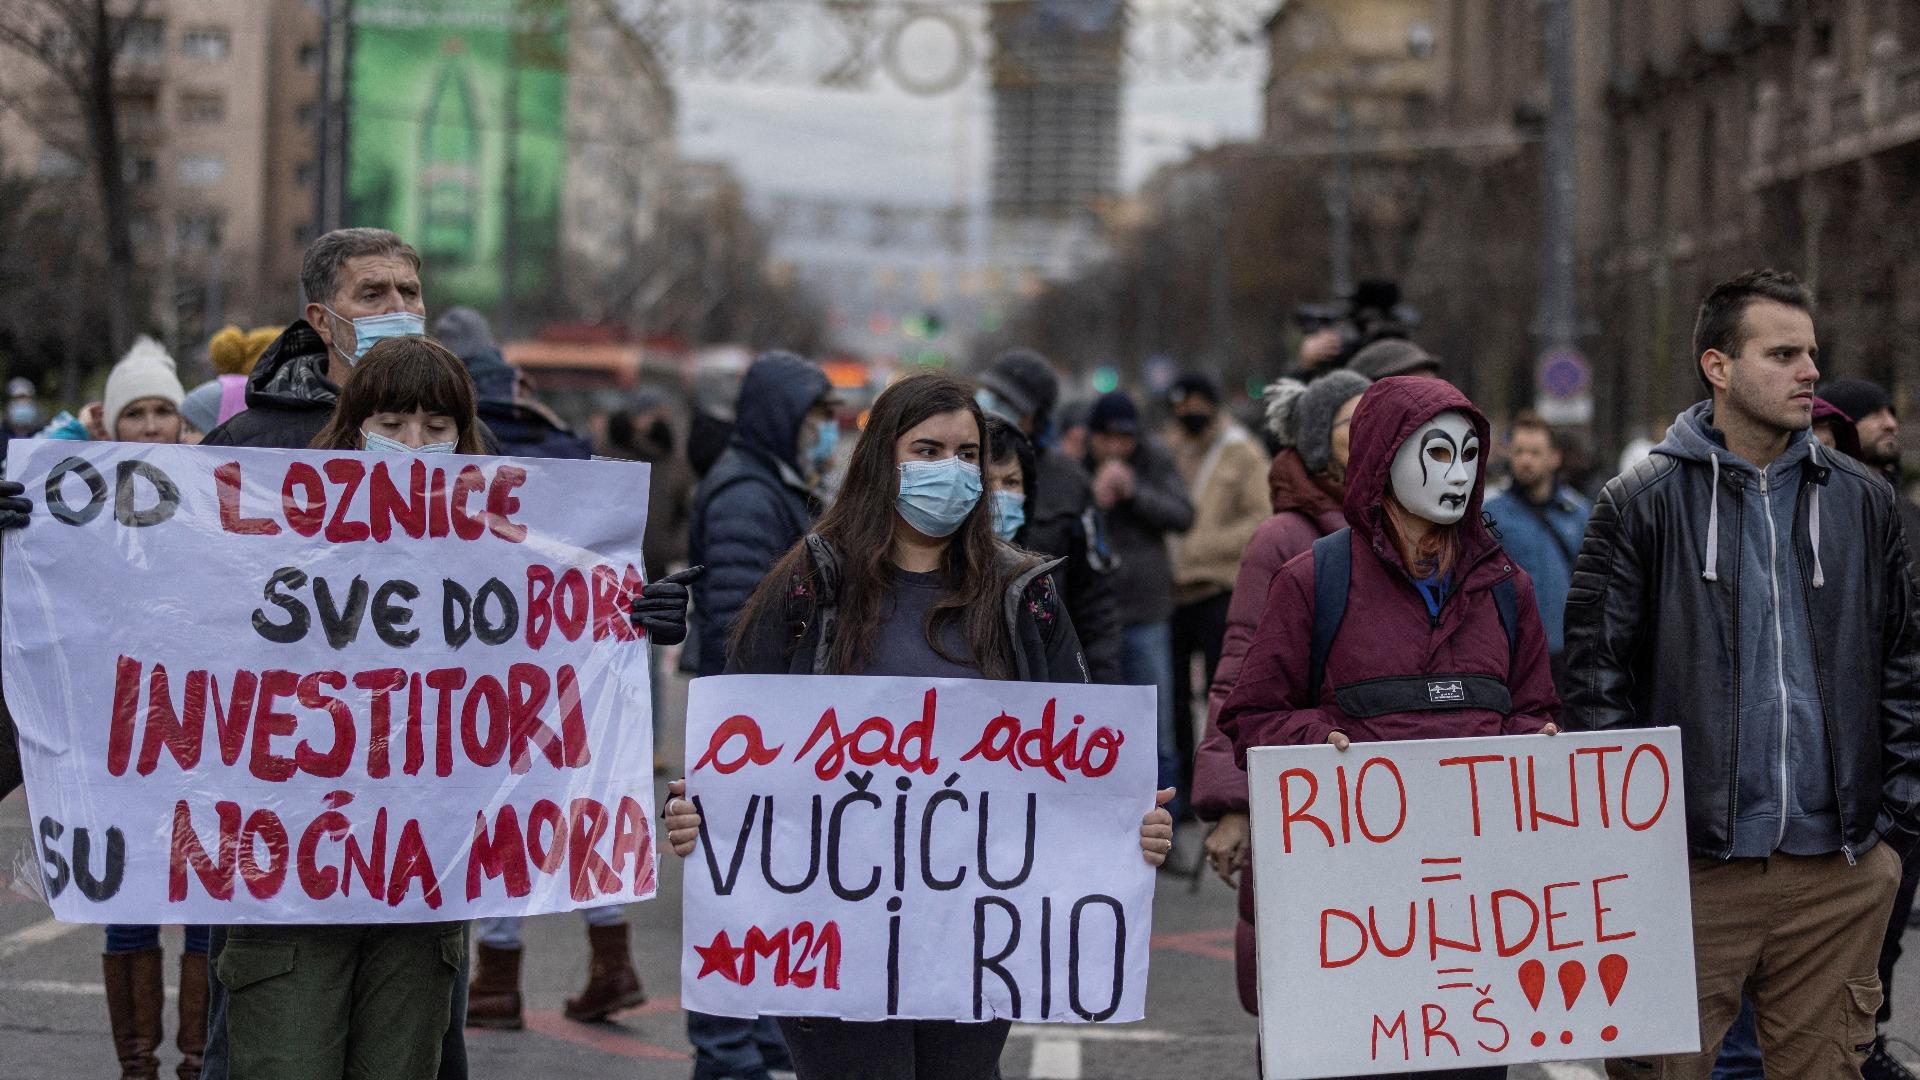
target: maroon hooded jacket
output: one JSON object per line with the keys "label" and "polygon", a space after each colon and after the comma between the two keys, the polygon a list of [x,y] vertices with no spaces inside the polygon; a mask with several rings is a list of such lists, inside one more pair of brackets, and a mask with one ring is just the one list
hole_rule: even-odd
{"label": "maroon hooded jacket", "polygon": [[[1221,708],[1236,683],[1263,612],[1271,583],[1285,564],[1310,549],[1314,541],[1347,525],[1338,498],[1308,473],[1297,451],[1288,448],[1275,457],[1268,477],[1273,516],[1259,526],[1243,555],[1227,618],[1222,654],[1210,692],[1208,729],[1196,752],[1192,797],[1193,810],[1205,820],[1216,820],[1228,812],[1248,812],[1248,783],[1246,773],[1235,760],[1234,747],[1216,724]],[[1257,961],[1255,956],[1253,875],[1250,859],[1240,872],[1235,948],[1237,989],[1245,1011],[1257,1014]]]}
{"label": "maroon hooded jacket", "polygon": [[[1353,419],[1344,504],[1349,525],[1352,563],[1348,606],[1327,658],[1318,704],[1311,704],[1306,684],[1313,613],[1313,558],[1311,551],[1289,562],[1275,578],[1238,682],[1220,713],[1219,726],[1234,745],[1236,762],[1244,767],[1246,750],[1261,745],[1320,745],[1336,730],[1359,742],[1536,733],[1555,718],[1559,705],[1551,679],[1546,641],[1529,578],[1503,551],[1483,523],[1484,461],[1459,528],[1459,556],[1452,572],[1453,585],[1437,618],[1431,617],[1388,534],[1384,506],[1391,464],[1400,445],[1423,424],[1447,409],[1468,414],[1484,449],[1491,446],[1488,421],[1459,390],[1440,380],[1398,377],[1378,381],[1366,391]],[[1364,718],[1345,715],[1336,700],[1336,689],[1369,680],[1395,677],[1487,675],[1505,683],[1513,708],[1507,716],[1485,708],[1399,712]],[[1515,579],[1517,628],[1512,649],[1491,592],[1496,582]]]}
{"label": "maroon hooded jacket", "polygon": [[1244,552],[1228,613],[1222,651],[1209,694],[1209,720],[1206,733],[1196,752],[1192,797],[1193,810],[1204,820],[1217,820],[1223,813],[1248,811],[1247,774],[1235,763],[1232,745],[1216,726],[1219,712],[1237,681],[1262,614],[1273,579],[1287,562],[1308,550],[1317,539],[1347,526],[1338,497],[1339,485],[1324,486],[1309,475],[1299,454],[1289,447],[1274,458],[1268,477],[1273,516],[1259,526]]}

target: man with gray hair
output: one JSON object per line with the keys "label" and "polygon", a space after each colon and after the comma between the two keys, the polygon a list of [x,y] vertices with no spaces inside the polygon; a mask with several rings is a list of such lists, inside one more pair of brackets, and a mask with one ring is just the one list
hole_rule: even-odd
{"label": "man with gray hair", "polygon": [[[266,349],[249,377],[246,393],[248,407],[208,433],[201,445],[305,449],[333,416],[339,392],[357,361],[380,339],[425,334],[425,311],[418,253],[394,232],[375,228],[348,228],[325,233],[310,244],[302,259],[301,284],[306,303],[302,314]],[[201,1080],[228,1080],[227,988],[216,976],[210,986],[209,1030]],[[443,1039],[438,1080],[464,1080],[468,1075],[463,1033],[466,1004],[466,971],[456,977],[449,1024]],[[225,928],[215,928],[212,946],[215,965],[225,945]],[[493,447],[492,436],[483,429],[483,440]]]}
{"label": "man with gray hair", "polygon": [[249,378],[246,394],[248,408],[207,434],[202,445],[306,448],[332,416],[339,390],[357,361],[375,343],[383,338],[425,334],[425,313],[418,253],[393,232],[374,228],[347,228],[326,233],[310,244],[302,260],[301,283],[306,303],[302,318],[291,324],[261,357]]}

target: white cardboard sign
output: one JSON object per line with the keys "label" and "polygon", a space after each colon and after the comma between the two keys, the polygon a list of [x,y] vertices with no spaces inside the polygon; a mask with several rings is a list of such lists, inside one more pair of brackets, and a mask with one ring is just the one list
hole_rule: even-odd
{"label": "white cardboard sign", "polygon": [[687,860],[683,910],[682,1003],[690,1010],[731,1016],[822,1015],[863,1021],[895,1018],[1087,1022],[1139,1020],[1144,1012],[1154,875],[1141,856],[1138,829],[1154,798],[1155,708],[1152,688],[899,678],[738,675],[694,680],[688,706],[687,777],[704,822],[700,846]]}
{"label": "white cardboard sign", "polygon": [[1257,748],[1248,755],[1256,875],[1259,984],[1265,1075],[1273,1080],[1478,1067],[1520,1062],[1663,1054],[1699,1049],[1679,736],[1675,728],[1624,732],[1356,744],[1343,753],[1329,746]]}
{"label": "white cardboard sign", "polygon": [[45,895],[63,921],[136,923],[415,922],[540,913],[645,899],[655,892],[648,645],[627,621],[628,597],[640,587],[648,469],[622,463],[34,441],[11,442],[6,469],[35,502],[31,523],[4,538],[4,668],[6,701],[19,730],[28,802]]}

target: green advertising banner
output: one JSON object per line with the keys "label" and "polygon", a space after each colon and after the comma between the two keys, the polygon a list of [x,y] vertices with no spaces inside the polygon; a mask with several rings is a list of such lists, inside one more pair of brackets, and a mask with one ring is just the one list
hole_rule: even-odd
{"label": "green advertising banner", "polygon": [[505,271],[512,264],[511,297],[530,298],[544,292],[555,269],[566,156],[567,0],[354,0],[348,91],[347,224],[390,228],[414,245],[425,261],[424,284],[434,310],[465,304],[494,312],[509,288]]}

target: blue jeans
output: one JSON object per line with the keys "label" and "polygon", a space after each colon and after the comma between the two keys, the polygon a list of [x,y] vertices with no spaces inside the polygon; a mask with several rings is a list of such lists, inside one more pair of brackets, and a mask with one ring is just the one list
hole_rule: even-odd
{"label": "blue jeans", "polygon": [[768,1069],[791,1069],[791,1062],[778,1024],[771,1016],[748,1019],[719,1016],[687,1011],[687,1036],[695,1049],[693,1080],[766,1080]]}
{"label": "blue jeans", "polygon": [[1765,1080],[1761,1051],[1758,1045],[1755,1018],[1751,1002],[1743,999],[1740,1013],[1722,1041],[1721,1050],[1712,1074],[1712,1080]]}
{"label": "blue jeans", "polygon": [[[1122,627],[1122,678],[1127,685],[1151,685],[1157,691],[1158,788],[1179,787],[1181,765],[1174,727],[1175,721],[1172,701],[1173,673],[1172,641],[1170,623],[1164,621]],[[1184,812],[1184,800],[1177,798],[1168,808],[1177,821]]]}
{"label": "blue jeans", "polygon": [[[110,924],[105,927],[105,953],[115,955],[136,952],[160,947],[159,926]],[[185,927],[184,953],[205,955],[209,952],[209,926],[190,926]]]}
{"label": "blue jeans", "polygon": [[[522,917],[482,917],[474,921],[474,937],[480,944],[499,949],[518,949],[522,947],[521,927]],[[601,907],[580,909],[583,920],[587,926],[620,925],[627,921],[625,905],[610,905]]]}

